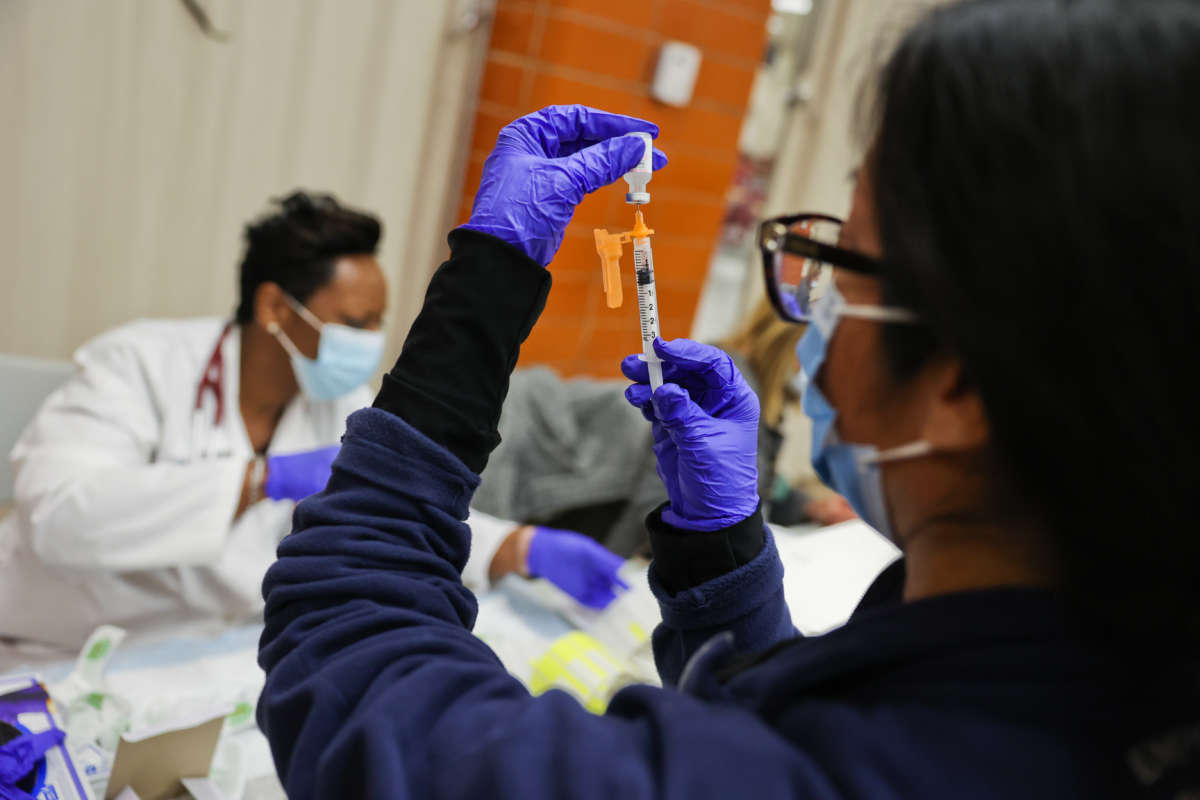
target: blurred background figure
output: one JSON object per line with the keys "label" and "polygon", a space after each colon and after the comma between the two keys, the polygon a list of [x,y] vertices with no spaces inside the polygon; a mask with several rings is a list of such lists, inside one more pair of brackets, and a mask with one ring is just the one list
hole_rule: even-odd
{"label": "blurred background figure", "polygon": [[110,622],[133,630],[176,629],[184,622],[244,620],[262,608],[258,584],[290,524],[294,503],[324,488],[348,413],[371,402],[367,381],[374,375],[384,346],[385,280],[375,255],[382,229],[376,217],[340,205],[332,196],[295,192],[246,229],[235,316],[140,320],[122,325],[84,344],[75,355],[76,373],[48,398],[12,451],[16,512],[4,523],[12,551],[0,578],[0,635],[74,647],[97,625]]}

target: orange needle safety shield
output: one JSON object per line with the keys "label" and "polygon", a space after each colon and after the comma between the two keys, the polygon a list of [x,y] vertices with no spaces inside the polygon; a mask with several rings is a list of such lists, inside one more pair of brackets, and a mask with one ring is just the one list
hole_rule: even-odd
{"label": "orange needle safety shield", "polygon": [[606,297],[606,303],[609,308],[617,308],[622,305],[623,297],[619,263],[623,249],[622,245],[632,241],[636,238],[647,238],[655,232],[646,226],[640,207],[635,213],[635,225],[631,231],[610,234],[606,229],[594,229],[596,248],[601,260],[603,289]]}

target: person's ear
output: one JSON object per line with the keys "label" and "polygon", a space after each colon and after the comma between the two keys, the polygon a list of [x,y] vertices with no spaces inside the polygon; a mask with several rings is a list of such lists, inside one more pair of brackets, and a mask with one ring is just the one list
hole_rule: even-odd
{"label": "person's ear", "polygon": [[987,446],[991,434],[982,400],[975,386],[967,377],[961,363],[957,359],[945,358],[930,366],[926,377],[929,382],[930,399],[920,437],[931,444],[935,451],[947,452],[980,450]]}
{"label": "person's ear", "polygon": [[253,308],[255,322],[265,330],[270,331],[276,326],[282,326],[287,320],[291,312],[282,288],[274,282],[263,282],[255,289]]}

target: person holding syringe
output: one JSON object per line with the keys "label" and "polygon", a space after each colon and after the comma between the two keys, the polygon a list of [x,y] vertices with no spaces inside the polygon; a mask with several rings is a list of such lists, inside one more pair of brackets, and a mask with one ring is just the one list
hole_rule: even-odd
{"label": "person holding syringe", "polygon": [[[807,326],[796,352],[806,376],[803,407],[815,422],[813,466],[904,553],[877,578],[845,625],[820,636],[798,636],[790,621],[773,534],[762,522],[754,479],[757,401],[727,354],[696,342],[654,340],[665,383],[652,391],[645,362],[625,359],[630,398],[650,419],[668,504],[647,519],[655,556],[649,577],[663,616],[652,641],[663,687],[627,687],[596,717],[560,691],[532,697],[471,632],[476,606],[456,574],[471,544],[462,519],[491,449],[510,370],[549,293],[548,265],[578,202],[636,165],[653,124],[577,107],[545,109],[508,125],[488,160],[470,223],[450,234],[451,258],[433,275],[424,306],[373,408],[353,414],[327,490],[302,503],[263,588],[268,601],[260,659],[267,676],[258,713],[290,797],[661,797],[948,798],[1175,797],[1200,792],[1200,753],[1189,745],[1200,722],[1198,544],[1193,517],[1200,394],[1185,368],[1200,337],[1195,153],[1200,117],[1180,114],[1200,77],[1200,9],[1193,3],[1021,3],[981,0],[932,8],[902,40],[872,87],[872,128],[846,221],[814,211],[764,221],[759,241],[770,298],[781,318]],[[1130,290],[1129,262],[1146,265],[1146,285]],[[1095,431],[1116,423],[1131,434],[1097,442]],[[1087,325],[1089,313],[1118,325]]]}

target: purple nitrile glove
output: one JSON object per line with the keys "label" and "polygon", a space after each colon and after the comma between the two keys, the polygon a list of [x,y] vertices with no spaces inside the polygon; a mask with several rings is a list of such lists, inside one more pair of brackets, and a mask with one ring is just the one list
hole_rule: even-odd
{"label": "purple nitrile glove", "polygon": [[621,364],[622,373],[635,383],[626,390],[626,397],[651,422],[658,472],[665,485],[670,502],[661,518],[673,527],[701,531],[712,531],[733,525],[753,514],[758,505],[757,480],[757,444],[760,407],[757,397],[726,353],[715,347],[682,338],[668,342],[656,338],[653,348],[662,360],[664,384],[651,396],[647,365],[636,355],[626,357]]}
{"label": "purple nitrile glove", "polygon": [[299,501],[324,489],[331,474],[331,466],[341,446],[330,446],[313,450],[267,457],[267,473],[263,489],[266,496],[273,500],[289,499]]}
{"label": "purple nitrile glove", "polygon": [[630,588],[617,574],[624,560],[594,540],[580,533],[538,526],[534,530],[528,551],[527,566],[530,576],[546,578],[583,605],[597,609],[604,609],[615,599],[617,588],[626,589]]}
{"label": "purple nitrile glove", "polygon": [[49,750],[61,744],[65,736],[64,732],[56,727],[37,733],[23,733],[0,745],[0,798],[33,798],[22,789],[18,785],[36,766]]}
{"label": "purple nitrile glove", "polygon": [[[495,147],[486,160],[467,228],[490,234],[519,248],[540,264],[547,265],[556,253],[575,209],[585,195],[615,181],[636,166],[645,151],[642,139],[627,134],[642,132],[657,136],[658,126],[646,121],[578,105],[550,106],[515,120],[500,131]],[[655,149],[652,168],[659,169],[667,163],[666,155]]]}

